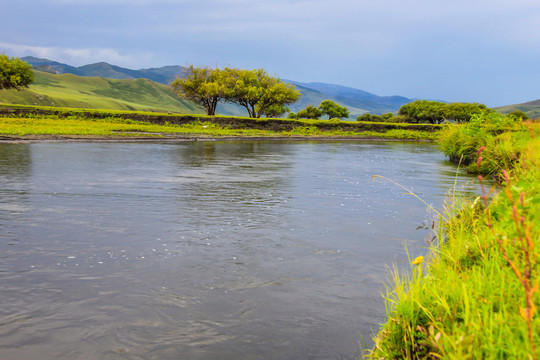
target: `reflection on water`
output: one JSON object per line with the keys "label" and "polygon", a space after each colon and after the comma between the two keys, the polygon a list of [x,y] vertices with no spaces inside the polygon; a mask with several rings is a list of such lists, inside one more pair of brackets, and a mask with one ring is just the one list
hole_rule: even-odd
{"label": "reflection on water", "polygon": [[[241,141],[176,144],[48,144],[0,145],[0,282],[0,351],[3,359],[297,359],[301,358],[330,359],[354,358],[360,356],[359,338],[368,339],[384,319],[384,304],[380,297],[388,265],[406,262],[404,243],[413,257],[424,252],[425,233],[415,228],[433,217],[424,205],[385,180],[371,181],[372,174],[382,175],[403,184],[440,209],[445,194],[455,185],[456,171],[431,144],[381,142],[255,142]],[[459,175],[457,188],[466,193],[476,191],[467,176]]]}

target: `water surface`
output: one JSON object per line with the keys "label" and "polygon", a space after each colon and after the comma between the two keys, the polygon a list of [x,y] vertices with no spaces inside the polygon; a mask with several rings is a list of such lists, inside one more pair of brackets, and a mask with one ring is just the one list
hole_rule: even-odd
{"label": "water surface", "polygon": [[[431,222],[433,215],[426,206],[395,185],[371,176],[382,175],[405,185],[440,210],[445,195],[456,183],[456,171],[432,144],[384,142],[260,142],[240,141],[168,144],[70,143],[0,144],[0,353],[2,359],[347,359],[360,356],[360,334],[367,342],[385,318],[381,294],[391,264],[406,265],[405,244],[413,257],[425,253],[426,231],[415,228]],[[466,192],[475,191],[470,178],[459,174],[456,187]]]}

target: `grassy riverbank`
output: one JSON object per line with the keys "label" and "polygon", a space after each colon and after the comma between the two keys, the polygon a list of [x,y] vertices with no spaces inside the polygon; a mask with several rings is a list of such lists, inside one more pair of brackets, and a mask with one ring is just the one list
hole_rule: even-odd
{"label": "grassy riverbank", "polygon": [[[451,126],[442,132],[441,147],[445,154],[466,163],[470,171],[480,171],[479,181],[483,183],[484,194],[475,200],[450,197],[440,219],[440,227],[436,234],[440,242],[430,245],[429,256],[411,261],[411,275],[404,275],[394,271],[386,298],[388,318],[375,339],[375,346],[370,356],[374,359],[535,359],[540,355],[540,317],[537,310],[540,306],[540,250],[538,224],[540,212],[540,130],[538,124],[523,124],[507,117],[494,115],[477,117],[470,124]],[[489,174],[499,180],[500,186],[495,192],[487,186],[484,179]]]}
{"label": "grassy riverbank", "polygon": [[421,124],[406,124],[368,123],[333,120],[320,120],[258,119],[224,116],[186,115],[166,113],[131,112],[122,111],[18,106],[5,106],[0,106],[0,135],[13,138],[43,137],[50,136],[60,137],[73,136],[82,136],[112,138],[139,138],[216,137],[281,137],[348,138],[371,138],[433,140],[437,138],[440,126]]}

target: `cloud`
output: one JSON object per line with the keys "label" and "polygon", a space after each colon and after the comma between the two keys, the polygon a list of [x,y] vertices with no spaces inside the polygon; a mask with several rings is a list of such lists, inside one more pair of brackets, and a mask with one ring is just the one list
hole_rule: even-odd
{"label": "cloud", "polygon": [[30,46],[26,45],[5,43],[0,43],[0,51],[10,56],[22,57],[27,56],[33,56],[41,58],[45,58],[77,66],[98,62],[106,62],[117,65],[126,66],[135,66],[141,63],[151,63],[153,56],[151,53],[141,54],[137,56],[132,54],[128,55],[123,55],[114,49],[108,48],[73,48],[51,47]]}

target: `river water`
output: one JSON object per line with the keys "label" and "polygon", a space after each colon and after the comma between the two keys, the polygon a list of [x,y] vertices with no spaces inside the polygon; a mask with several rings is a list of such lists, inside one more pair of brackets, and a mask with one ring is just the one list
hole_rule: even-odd
{"label": "river water", "polygon": [[350,359],[361,356],[361,336],[370,346],[371,336],[385,319],[383,297],[388,268],[395,264],[407,268],[406,245],[411,257],[425,253],[427,232],[416,227],[430,223],[435,216],[425,205],[392,183],[372,176],[382,175],[408,187],[440,211],[444,197],[454,186],[464,193],[476,191],[470,177],[458,175],[433,144],[415,143],[350,141],[344,142],[231,141],[227,142],[190,142],[177,144],[69,143],[0,144],[0,358],[4,360],[53,359]]}

